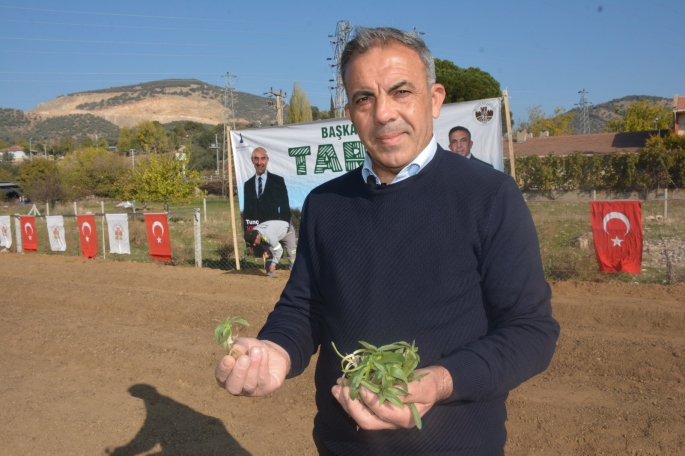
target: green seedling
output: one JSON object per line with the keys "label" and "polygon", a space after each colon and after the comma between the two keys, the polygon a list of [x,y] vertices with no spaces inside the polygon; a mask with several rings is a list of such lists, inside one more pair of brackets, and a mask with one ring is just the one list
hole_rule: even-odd
{"label": "green seedling", "polygon": [[[379,395],[380,405],[387,401],[399,407],[405,407],[398,396],[408,396],[407,388],[410,382],[418,380],[428,374],[414,376],[414,371],[420,360],[417,347],[413,343],[399,342],[379,347],[378,348],[366,342],[358,341],[364,347],[346,355],[342,355],[333,342],[334,351],[342,358],[341,364],[343,375],[348,381],[351,399],[363,399],[359,396],[361,385]],[[422,429],[422,421],[415,404],[411,403],[410,406],[415,424],[418,429]],[[404,385],[404,389],[397,386]]]}
{"label": "green seedling", "polygon": [[215,319],[213,320],[220,323],[215,330],[215,338],[218,344],[224,348],[229,350],[230,355],[237,359],[241,355],[238,353],[233,351],[232,348],[235,338],[234,336],[237,335],[238,328],[233,329],[233,325],[235,324],[247,327],[250,324],[245,320],[237,315],[233,317],[229,317],[224,321]]}

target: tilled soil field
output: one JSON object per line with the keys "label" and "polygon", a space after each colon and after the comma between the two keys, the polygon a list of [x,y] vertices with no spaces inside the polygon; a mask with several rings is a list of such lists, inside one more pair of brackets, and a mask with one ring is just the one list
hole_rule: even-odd
{"label": "tilled soil field", "polygon": [[[245,334],[256,335],[286,282],[287,272],[270,281],[257,270],[243,273],[41,255],[1,253],[0,264],[0,455],[190,454],[283,455],[315,454],[311,433],[315,408],[313,398],[313,366],[267,398],[233,398],[216,385],[212,370],[224,352],[213,340],[214,319],[240,314],[253,324]],[[550,369],[511,392],[509,408],[507,455],[666,455],[685,454],[685,286],[577,283],[553,283],[553,307],[563,330]]]}

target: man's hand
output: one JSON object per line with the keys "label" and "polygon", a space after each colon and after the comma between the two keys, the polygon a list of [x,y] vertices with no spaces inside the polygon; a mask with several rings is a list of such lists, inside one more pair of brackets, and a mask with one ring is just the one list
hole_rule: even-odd
{"label": "man's hand", "polygon": [[[362,429],[371,430],[410,428],[415,426],[409,405],[402,408],[396,406],[387,401],[379,406],[379,396],[362,386],[359,391],[363,401],[350,399],[350,387],[345,386],[345,382],[341,377],[332,388],[332,393],[337,400]],[[411,395],[398,397],[405,404],[414,403],[420,415],[424,416],[436,402],[448,398],[452,392],[452,379],[448,371],[440,366],[432,366],[427,368],[416,370],[414,375],[429,374],[419,380],[409,383],[408,391]]]}
{"label": "man's hand", "polygon": [[225,355],[215,368],[215,376],[219,385],[233,395],[255,396],[262,396],[270,393],[280,387],[290,369],[290,359],[288,353],[278,345],[269,341],[263,341],[253,338],[238,338],[233,346],[232,351],[240,355],[237,359],[230,355]]}

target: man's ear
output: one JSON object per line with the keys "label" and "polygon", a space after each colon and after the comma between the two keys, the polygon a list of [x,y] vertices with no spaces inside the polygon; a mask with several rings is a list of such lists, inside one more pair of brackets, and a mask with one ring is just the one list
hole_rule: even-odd
{"label": "man's ear", "polygon": [[438,83],[434,83],[431,88],[432,110],[432,114],[433,118],[438,118],[440,114],[440,110],[446,96],[446,91],[443,85]]}

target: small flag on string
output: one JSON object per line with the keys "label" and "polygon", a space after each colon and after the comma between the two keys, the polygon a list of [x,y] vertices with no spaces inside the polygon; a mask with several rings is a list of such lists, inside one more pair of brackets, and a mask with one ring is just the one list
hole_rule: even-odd
{"label": "small flag on string", "polygon": [[35,222],[35,216],[20,216],[20,224],[22,231],[22,238],[23,250],[29,252],[37,252],[38,246],[38,242],[36,233]]}
{"label": "small flag on string", "polygon": [[54,216],[45,216],[46,221],[50,245],[52,251],[66,251],[66,241],[65,236],[63,216],[59,215]]}
{"label": "small flag on string", "polygon": [[640,274],[643,248],[643,238],[641,218],[641,201],[590,201],[593,238],[600,271],[609,272],[625,272],[635,274]]}
{"label": "small flag on string", "polygon": [[0,216],[0,247],[10,248],[12,244],[12,240],[10,220],[10,216]]}
{"label": "small flag on string", "polygon": [[110,253],[126,254],[130,254],[129,234],[128,223],[128,214],[105,214],[108,227],[110,249]]}
{"label": "small flag on string", "polygon": [[145,216],[147,235],[150,255],[153,259],[161,261],[170,262],[172,261],[170,241],[167,217],[167,213],[146,213]]}
{"label": "small flag on string", "polygon": [[95,258],[98,253],[98,242],[96,228],[95,216],[91,214],[85,215],[77,215],[77,219],[79,232],[80,246],[83,258]]}

